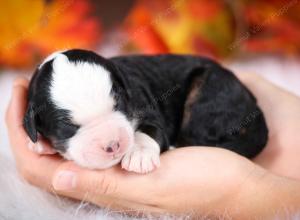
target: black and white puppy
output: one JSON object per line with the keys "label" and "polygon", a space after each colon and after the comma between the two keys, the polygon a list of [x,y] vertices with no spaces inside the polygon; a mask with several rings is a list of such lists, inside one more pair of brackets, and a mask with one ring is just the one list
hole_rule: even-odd
{"label": "black and white puppy", "polygon": [[268,136],[268,131],[263,114],[257,105],[254,97],[232,73],[209,59],[194,56],[174,55],[142,56],[123,56],[106,59],[90,51],[74,49],[61,52],[57,52],[49,56],[36,70],[29,86],[28,107],[24,120],[24,127],[33,142],[37,142],[39,134],[50,140],[54,148],[65,158],[73,161],[82,166],[95,169],[102,169],[110,167],[120,162],[124,169],[140,173],[149,172],[159,165],[159,155],[171,146],[180,147],[196,145],[201,146],[214,146],[228,149],[250,158],[258,154],[266,144]]}

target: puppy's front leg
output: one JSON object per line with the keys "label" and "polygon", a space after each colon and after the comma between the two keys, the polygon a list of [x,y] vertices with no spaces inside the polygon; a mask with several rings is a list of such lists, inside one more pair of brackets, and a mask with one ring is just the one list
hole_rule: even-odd
{"label": "puppy's front leg", "polygon": [[159,145],[155,140],[145,133],[138,131],[136,132],[135,133],[135,142],[134,146],[123,158],[121,164],[123,169],[124,169],[138,173],[147,173],[153,170],[160,165],[160,149]]}

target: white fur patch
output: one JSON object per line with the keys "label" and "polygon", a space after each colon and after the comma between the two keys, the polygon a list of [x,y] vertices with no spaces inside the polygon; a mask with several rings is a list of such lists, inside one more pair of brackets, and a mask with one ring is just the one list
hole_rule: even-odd
{"label": "white fur patch", "polygon": [[109,113],[113,110],[114,100],[110,93],[111,92],[112,84],[109,71],[100,65],[87,63],[88,62],[77,62],[79,63],[69,62],[67,56],[61,54],[55,54],[53,64],[53,75],[50,90],[51,98],[56,106],[70,111],[74,122],[82,125],[102,115]]}
{"label": "white fur patch", "polygon": [[159,167],[160,163],[160,148],[157,142],[149,136],[147,134],[140,132],[136,132],[135,135],[135,143],[133,149],[127,153],[125,155],[121,162],[122,166],[122,168],[131,171],[138,173],[146,173],[150,172],[156,168]]}

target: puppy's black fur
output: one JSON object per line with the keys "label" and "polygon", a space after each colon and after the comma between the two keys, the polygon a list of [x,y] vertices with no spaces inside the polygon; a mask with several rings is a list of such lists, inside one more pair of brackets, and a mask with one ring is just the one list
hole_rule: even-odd
{"label": "puppy's black fur", "polygon": [[[111,73],[111,79],[113,83],[112,94],[116,100],[115,109],[120,111],[126,115],[128,119],[137,121],[137,129],[151,136],[161,146],[161,152],[168,150],[170,145],[177,147],[196,145],[203,146],[215,146],[225,148],[250,158],[258,154],[266,144],[268,137],[268,131],[263,114],[257,105],[254,97],[232,73],[211,60],[201,57],[184,55],[132,56],[123,56],[106,59],[90,51],[80,50],[69,50],[64,53],[71,62],[87,62],[102,65]],[[51,102],[47,89],[51,83],[52,61],[49,61],[37,70],[31,82],[29,92],[29,104],[24,121],[25,129],[33,141],[37,141],[37,132],[51,140],[59,151],[64,152],[64,141],[74,135],[80,126],[72,124],[67,111],[63,109],[58,109]]]}

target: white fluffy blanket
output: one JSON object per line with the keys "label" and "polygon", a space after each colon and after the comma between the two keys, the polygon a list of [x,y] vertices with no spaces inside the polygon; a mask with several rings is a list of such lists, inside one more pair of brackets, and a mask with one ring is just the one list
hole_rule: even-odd
{"label": "white fluffy blanket", "polygon": [[[82,202],[73,202],[48,193],[29,185],[18,176],[16,172],[14,162],[10,150],[4,120],[5,110],[10,96],[12,80],[21,73],[9,71],[3,71],[0,74],[0,160],[0,219],[7,220],[71,220],[77,220],[81,219],[90,220],[115,219],[130,219],[120,213],[114,212],[110,210],[101,209]],[[300,62],[296,60],[273,58],[263,58],[236,62],[227,65],[232,69],[239,72],[255,72],[260,74],[277,84],[300,96]],[[165,216],[160,219],[170,219]]]}

